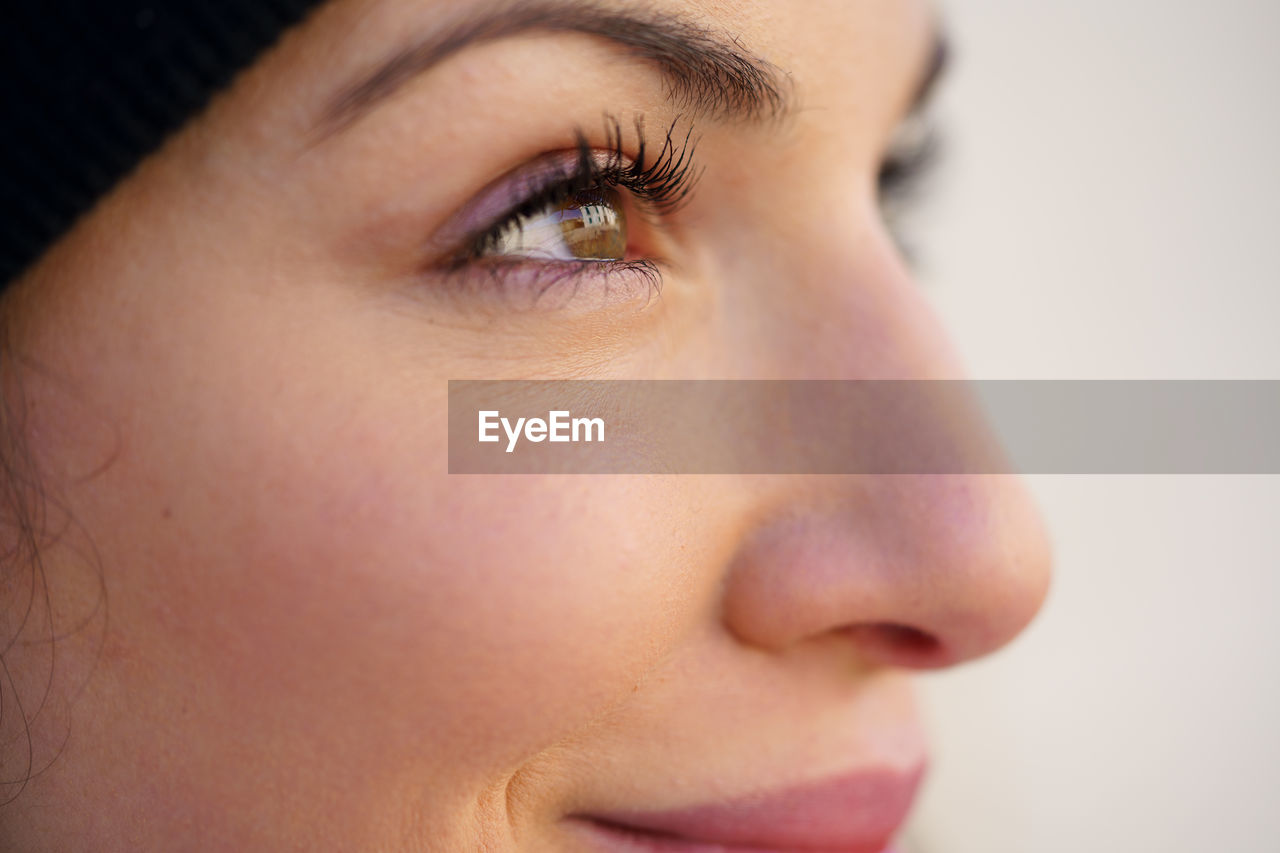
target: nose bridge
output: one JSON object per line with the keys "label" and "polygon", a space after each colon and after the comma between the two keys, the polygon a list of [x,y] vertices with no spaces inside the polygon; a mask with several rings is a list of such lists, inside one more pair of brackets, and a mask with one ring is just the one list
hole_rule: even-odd
{"label": "nose bridge", "polygon": [[736,258],[726,277],[733,283],[725,303],[732,327],[742,330],[733,343],[732,357],[752,366],[752,375],[800,379],[918,379],[959,378],[962,371],[950,342],[880,221],[871,202],[833,189],[820,193],[810,191],[801,207],[817,210],[810,221],[786,219],[775,224],[779,233],[763,234]]}

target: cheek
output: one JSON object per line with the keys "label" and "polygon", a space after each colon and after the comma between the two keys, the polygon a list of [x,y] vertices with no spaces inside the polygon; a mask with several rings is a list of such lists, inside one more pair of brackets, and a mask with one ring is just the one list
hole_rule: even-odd
{"label": "cheek", "polygon": [[[112,627],[100,666],[129,706],[121,727],[157,720],[188,767],[191,753],[211,768],[229,764],[221,750],[242,750],[250,762],[265,751],[318,765],[310,778],[363,777],[372,791],[424,776],[456,793],[515,769],[531,754],[562,740],[629,696],[635,686],[712,606],[716,580],[705,516],[694,535],[691,493],[675,478],[533,477],[450,477],[446,471],[446,386],[418,323],[410,336],[384,314],[334,300],[317,284],[303,302],[204,286],[200,311],[165,305],[159,290],[149,330],[100,347],[107,357],[81,360],[95,421],[77,417],[72,434],[47,437],[52,458],[73,447],[108,446],[110,463],[72,488],[70,506],[97,547],[108,588]],[[84,321],[101,337],[116,327]]]}
{"label": "cheek", "polygon": [[361,427],[263,436],[259,422],[256,436],[222,433],[200,458],[195,481],[208,484],[208,494],[173,501],[171,519],[136,532],[125,548],[149,552],[147,561],[122,568],[141,611],[121,618],[121,633],[149,626],[136,640],[144,654],[177,673],[197,671],[213,715],[236,720],[253,707],[314,742],[352,741],[360,760],[374,766],[441,766],[459,783],[509,768],[573,731],[625,696],[690,624],[707,579],[686,566],[680,534],[652,509],[680,504],[679,494],[607,478],[455,477],[438,474],[432,432],[412,443]]}

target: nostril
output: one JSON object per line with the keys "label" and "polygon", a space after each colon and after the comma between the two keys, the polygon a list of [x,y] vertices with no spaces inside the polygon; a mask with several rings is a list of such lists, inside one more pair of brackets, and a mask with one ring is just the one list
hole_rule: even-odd
{"label": "nostril", "polygon": [[923,653],[936,651],[940,646],[939,641],[933,636],[921,630],[907,626],[890,623],[883,623],[872,627],[883,635],[887,640],[895,645]]}
{"label": "nostril", "polygon": [[950,662],[944,646],[934,635],[913,627],[895,623],[881,622],[852,625],[841,629],[843,633],[853,639],[859,650],[868,660],[888,665],[915,668],[931,668],[947,666]]}

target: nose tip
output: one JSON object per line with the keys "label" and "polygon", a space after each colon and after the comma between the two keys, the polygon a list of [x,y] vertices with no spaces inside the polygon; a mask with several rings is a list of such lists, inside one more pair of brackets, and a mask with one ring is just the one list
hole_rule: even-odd
{"label": "nose tip", "polygon": [[845,638],[867,664],[916,668],[943,668],[987,654],[1008,643],[1032,620],[1047,594],[1052,556],[1045,527],[1023,484],[1011,475],[966,476],[960,475],[865,477],[841,499],[803,500],[747,535],[728,568],[722,612],[726,627],[743,643],[776,651],[816,639]]}

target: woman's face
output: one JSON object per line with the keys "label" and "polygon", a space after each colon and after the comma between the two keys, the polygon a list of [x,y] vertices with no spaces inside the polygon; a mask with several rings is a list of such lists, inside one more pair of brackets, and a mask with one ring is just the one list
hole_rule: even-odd
{"label": "woman's face", "polygon": [[[54,671],[89,673],[33,733],[36,765],[62,752],[0,817],[4,831],[35,849],[94,849],[703,850],[708,845],[872,851],[886,844],[926,756],[906,676],[989,653],[1032,618],[1047,587],[1047,549],[1037,518],[1016,481],[1005,477],[450,476],[447,472],[447,380],[482,378],[945,378],[960,371],[877,212],[877,171],[935,55],[936,18],[917,0],[649,0],[639,3],[334,0],[294,31],[80,223],[15,294],[12,344],[24,363],[25,431],[57,527],[42,556],[53,614],[68,624],[104,603],[88,627],[60,641]],[[496,222],[533,192],[552,164],[576,164],[579,132],[596,160],[634,156],[643,131],[651,159],[670,129],[679,147],[692,127],[699,178],[678,209],[638,182],[595,204],[628,220],[569,253],[543,202],[525,205],[523,228]],[[581,260],[618,249],[624,261]],[[633,262],[653,259],[660,281]]]}

